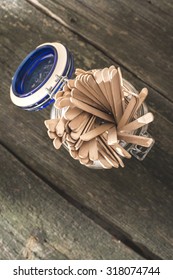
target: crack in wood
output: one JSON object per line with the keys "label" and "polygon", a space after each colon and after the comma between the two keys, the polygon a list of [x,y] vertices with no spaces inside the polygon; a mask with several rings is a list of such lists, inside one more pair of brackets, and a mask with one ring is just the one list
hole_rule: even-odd
{"label": "crack in wood", "polygon": [[159,89],[154,87],[145,81],[142,80],[137,74],[133,72],[126,66],[121,62],[116,60],[115,59],[110,53],[108,53],[106,49],[91,39],[84,35],[78,31],[72,26],[70,25],[60,17],[58,16],[49,9],[42,4],[37,0],[24,0],[33,6],[41,12],[48,16],[62,25],[72,32],[77,35],[85,41],[94,47],[101,52],[108,58],[110,59],[115,63],[126,70],[126,71],[131,73],[133,77],[137,78],[138,80],[142,82],[147,86],[154,90],[172,104],[173,104],[173,102],[170,98],[160,91],[159,90]]}
{"label": "crack in wood", "polygon": [[[130,249],[141,256],[142,257],[146,259],[157,259],[157,260],[161,259],[160,257],[152,252],[145,246],[144,245],[134,241],[133,240],[130,235],[114,224],[111,223],[94,211],[88,208],[69,195],[67,193],[51,183],[48,179],[41,174],[35,170],[33,168],[23,161],[23,159],[16,154],[4,144],[0,142],[1,145],[12,155],[24,166],[28,169],[36,176],[49,186],[57,193],[73,206],[79,210],[86,216],[109,233],[114,238],[122,243]],[[31,237],[26,244],[26,248],[24,248],[23,255],[28,258],[33,257],[33,246],[30,246],[31,245],[35,244],[36,240],[35,241],[36,238],[32,235]],[[29,243],[29,247],[28,246]]]}

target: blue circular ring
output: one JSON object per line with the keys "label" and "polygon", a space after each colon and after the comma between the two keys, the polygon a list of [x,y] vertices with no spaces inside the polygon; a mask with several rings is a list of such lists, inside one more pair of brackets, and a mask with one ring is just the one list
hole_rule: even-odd
{"label": "blue circular ring", "polygon": [[[56,49],[52,46],[48,45],[44,45],[36,49],[29,54],[22,62],[19,66],[14,75],[12,82],[12,87],[13,93],[17,96],[22,98],[33,94],[37,91],[45,84],[52,74],[55,68],[58,59],[58,55]],[[50,71],[44,80],[37,86],[32,90],[27,91],[25,92],[24,86],[26,81],[30,74],[32,74],[40,62],[44,62],[45,58],[47,58],[49,56],[53,57],[53,64]]]}

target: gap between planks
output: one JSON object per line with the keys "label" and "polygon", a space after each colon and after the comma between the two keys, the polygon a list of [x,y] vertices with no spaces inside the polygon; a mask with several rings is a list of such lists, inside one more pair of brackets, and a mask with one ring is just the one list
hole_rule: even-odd
{"label": "gap between planks", "polygon": [[48,16],[52,19],[59,23],[75,34],[82,38],[85,41],[94,47],[101,52],[108,58],[110,59],[115,63],[126,70],[127,72],[131,73],[132,76],[136,78],[140,81],[144,83],[146,87],[149,87],[163,97],[172,104],[173,104],[172,100],[168,97],[163,94],[165,93],[163,93],[148,83],[147,83],[141,79],[138,75],[133,72],[126,66],[121,62],[115,60],[113,56],[107,52],[108,51],[99,44],[89,38],[78,31],[76,30],[60,17],[58,16],[49,9],[42,4],[37,0],[24,0],[27,2],[37,9],[41,12]]}
{"label": "gap between planks", "polygon": [[141,256],[142,257],[148,260],[161,260],[160,256],[157,255],[152,252],[146,247],[142,244],[133,242],[132,237],[127,233],[122,230],[122,229],[106,220],[102,216],[83,205],[76,200],[65,192],[55,186],[46,178],[41,174],[32,168],[27,164],[16,154],[3,143],[0,140],[0,145],[5,149],[13,156],[24,166],[28,169],[36,176],[49,186],[69,203],[94,222],[98,225],[105,230],[115,238],[130,249]]}
{"label": "gap between planks", "polygon": [[[8,232],[12,232],[16,238],[8,241],[6,234],[2,240],[2,244],[6,243],[8,252],[14,252],[14,258],[19,257],[15,254],[24,250],[23,255],[24,258],[32,258],[32,253],[38,251],[41,253],[47,239],[54,248],[61,252],[66,253],[55,258],[67,256],[71,259],[130,259],[143,259],[141,256],[114,238],[110,234],[95,223],[58,194],[54,192],[51,188],[21,163],[0,144],[0,150],[1,158],[3,163],[1,167],[2,179],[2,184],[0,200],[3,207],[1,212],[2,220],[2,229]],[[13,173],[18,174],[9,181],[8,175]],[[40,259],[45,259],[42,253]],[[17,246],[17,243],[25,247]],[[21,207],[25,210],[21,212]],[[37,244],[41,251],[37,248]],[[48,250],[46,250],[47,257]],[[7,164],[9,168],[6,168]],[[12,240],[13,244],[10,244]]]}

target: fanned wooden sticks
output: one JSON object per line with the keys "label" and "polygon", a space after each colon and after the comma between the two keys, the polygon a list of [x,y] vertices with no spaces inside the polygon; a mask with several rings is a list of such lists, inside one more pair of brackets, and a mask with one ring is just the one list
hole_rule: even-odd
{"label": "fanned wooden sticks", "polygon": [[85,71],[81,69],[76,69],[76,79],[68,81],[61,91],[57,92],[55,96],[55,108],[60,109],[66,107],[65,113],[60,118],[56,119],[46,120],[45,124],[48,130],[48,135],[53,140],[53,144],[56,149],[59,149],[63,143],[68,147],[70,155],[75,159],[79,160],[82,165],[91,166],[96,162],[106,169],[114,167],[118,168],[119,166],[124,167],[123,158],[131,159],[131,154],[124,148],[127,146],[122,146],[122,142],[130,143],[144,147],[148,147],[152,145],[154,139],[138,135],[138,130],[154,120],[152,113],[146,113],[142,117],[140,112],[141,106],[145,99],[148,93],[147,89],[143,88],[139,94],[131,92],[124,86],[120,68],[117,69],[113,66],[108,67],[100,70],[95,70]]}

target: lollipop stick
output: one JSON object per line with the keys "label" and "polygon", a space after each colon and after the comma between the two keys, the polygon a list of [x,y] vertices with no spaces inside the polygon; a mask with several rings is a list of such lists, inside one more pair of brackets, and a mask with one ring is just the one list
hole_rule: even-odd
{"label": "lollipop stick", "polygon": [[118,129],[119,129],[128,123],[131,117],[133,116],[136,109],[138,105],[138,98],[134,96],[132,96],[125,110],[123,115],[118,124]]}
{"label": "lollipop stick", "polygon": [[108,145],[112,145],[117,143],[118,142],[117,135],[117,131],[115,126],[114,126],[108,130],[108,138],[107,142],[108,140]]}
{"label": "lollipop stick", "polygon": [[149,112],[149,113],[146,114],[132,122],[129,123],[120,129],[120,132],[130,132],[136,130],[141,127],[153,121],[154,119],[154,118],[153,114]]}
{"label": "lollipop stick", "polygon": [[82,110],[78,108],[74,107],[72,108],[67,108],[69,109],[65,112],[64,117],[64,118],[70,121],[72,120],[80,114],[82,113]]}
{"label": "lollipop stick", "polygon": [[[89,129],[90,131],[90,129],[93,125],[96,119],[97,118],[93,115],[92,115],[89,120],[84,129],[82,132],[83,134],[87,132]],[[75,149],[78,150],[81,146],[83,144],[83,140],[82,140],[79,138],[75,145]]]}
{"label": "lollipop stick", "polygon": [[100,105],[90,98],[82,93],[77,89],[72,89],[71,94],[72,97],[78,100],[91,106],[103,111],[104,109],[104,107]]}
{"label": "lollipop stick", "polygon": [[89,141],[89,158],[91,161],[95,161],[98,160],[98,151],[97,142],[95,138]]}
{"label": "lollipop stick", "polygon": [[124,133],[118,133],[119,139],[122,140],[127,141],[125,142],[130,143],[146,147],[150,147],[153,142],[153,139],[151,138],[144,137],[142,136],[132,135]]}
{"label": "lollipop stick", "polygon": [[89,141],[94,138],[106,131],[110,129],[110,128],[115,125],[111,123],[106,123],[101,125],[100,125],[95,128],[84,134],[84,132],[81,136],[80,139],[84,141]]}
{"label": "lollipop stick", "polygon": [[113,69],[110,74],[111,84],[111,89],[113,100],[113,104],[115,115],[116,123],[118,124],[123,114],[123,107],[121,98],[120,81],[119,83],[118,73],[116,69]]}
{"label": "lollipop stick", "polygon": [[114,120],[112,116],[95,108],[93,108],[93,107],[71,97],[70,99],[71,103],[72,103],[77,107],[83,110],[100,118],[111,122],[114,123]]}

